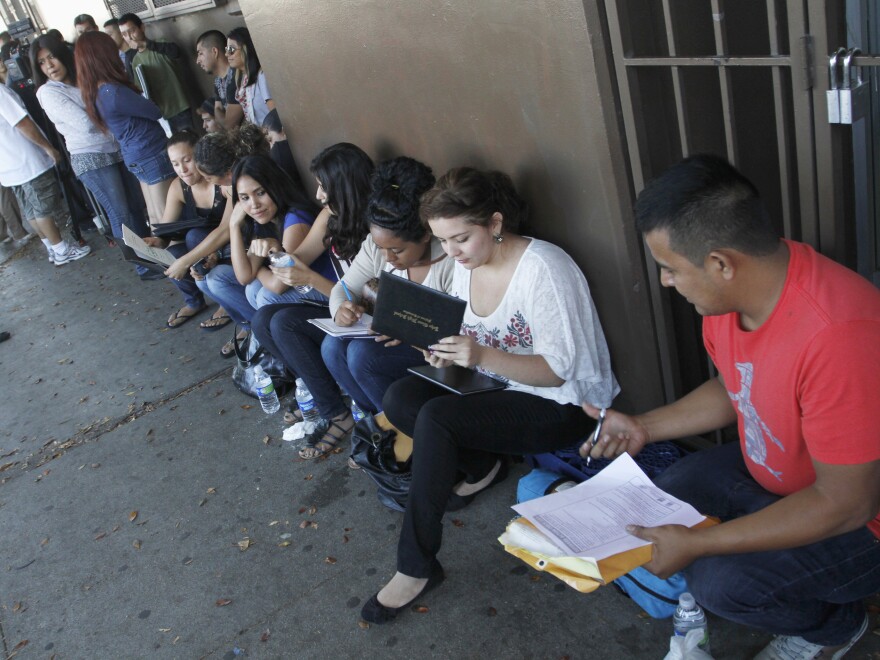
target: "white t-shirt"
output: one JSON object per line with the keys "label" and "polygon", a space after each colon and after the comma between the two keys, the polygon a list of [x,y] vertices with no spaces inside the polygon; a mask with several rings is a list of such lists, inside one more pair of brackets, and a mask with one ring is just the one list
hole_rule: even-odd
{"label": "white t-shirt", "polygon": [[4,85],[0,85],[0,185],[7,187],[21,185],[35,178],[53,167],[54,161],[44,150],[29,140],[16,127],[28,114],[22,101],[17,94]]}
{"label": "white t-shirt", "polygon": [[[474,337],[478,343],[515,354],[542,356],[556,375],[566,381],[560,387],[540,387],[519,383],[485,370],[481,371],[508,383],[509,389],[528,393],[564,404],[579,404],[586,402],[600,406],[609,406],[620,389],[611,369],[609,350],[583,273],[569,256],[555,245],[531,238],[530,244],[522,255],[509,285],[498,307],[487,317],[476,316],[468,303],[462,325],[462,334]],[[466,300],[470,298],[471,272],[456,262],[450,294]]]}

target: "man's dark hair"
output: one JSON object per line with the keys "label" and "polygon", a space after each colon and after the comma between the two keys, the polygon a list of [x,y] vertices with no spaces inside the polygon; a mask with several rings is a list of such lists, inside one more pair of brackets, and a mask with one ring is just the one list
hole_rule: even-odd
{"label": "man's dark hair", "polygon": [[118,19],[118,23],[120,26],[128,23],[132,23],[139,28],[143,26],[143,22],[137,14],[131,13],[125,13]]}
{"label": "man's dark hair", "polygon": [[93,26],[97,29],[97,25],[94,19],[91,15],[87,14],[81,14],[76,16],[74,20],[74,26],[83,24],[87,24]]}
{"label": "man's dark hair", "polygon": [[771,225],[768,213],[754,185],[725,159],[716,155],[700,154],[685,159],[648,183],[639,195],[635,207],[636,227],[643,235],[655,231],[667,231],[670,248],[697,266],[702,266],[706,257],[712,250],[725,248],[734,249],[751,256],[765,256],[774,253],[779,244],[779,237]]}
{"label": "man's dark hair", "polygon": [[219,52],[223,55],[226,44],[226,37],[221,31],[214,29],[205,32],[198,37],[195,44],[201,44],[209,48],[217,48]]}
{"label": "man's dark hair", "polygon": [[104,22],[103,27],[105,28],[112,25],[119,27],[119,20],[115,18],[112,18]]}
{"label": "man's dark hair", "polygon": [[7,42],[11,40],[11,36],[9,32],[7,31],[4,31],[0,32],[0,41]]}

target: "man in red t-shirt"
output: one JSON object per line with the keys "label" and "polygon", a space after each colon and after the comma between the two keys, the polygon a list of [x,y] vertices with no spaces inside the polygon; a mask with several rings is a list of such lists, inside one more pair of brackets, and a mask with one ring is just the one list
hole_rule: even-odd
{"label": "man in red t-shirt", "polygon": [[[861,599],[880,591],[880,433],[872,400],[880,390],[880,292],[865,280],[800,243],[778,239],[769,224],[767,213],[754,186],[725,160],[714,156],[694,156],[683,161],[647,185],[636,203],[636,223],[661,271],[661,283],[680,292],[703,317],[704,343],[720,374],[673,404],[634,417],[609,411],[593,456],[613,457],[625,452],[636,454],[646,443],[704,433],[737,421],[740,441],[699,452],[680,460],[656,481],[664,490],[721,519],[723,524],[699,530],[679,526],[629,527],[630,533],[653,543],[652,561],[645,567],[662,578],[682,569],[698,602],[718,616],[773,632],[778,636],[756,657],[763,660],[842,657],[866,631],[868,621]],[[599,411],[585,403],[585,412],[595,418]]]}

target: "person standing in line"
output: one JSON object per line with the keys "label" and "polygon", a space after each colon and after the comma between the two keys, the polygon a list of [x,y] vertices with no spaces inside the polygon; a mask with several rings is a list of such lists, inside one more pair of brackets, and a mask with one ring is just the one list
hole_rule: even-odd
{"label": "person standing in line", "polygon": [[130,47],[123,37],[119,27],[119,21],[115,17],[103,23],[103,31],[111,37],[116,44],[119,50],[119,54],[129,78],[133,78],[132,65],[132,61],[138,50]]}
{"label": "person standing in line", "polygon": [[235,98],[235,70],[229,64],[226,54],[226,38],[219,30],[210,30],[199,36],[196,46],[196,62],[205,72],[214,76],[214,87],[215,93],[213,110],[214,118],[219,125],[227,130],[234,128],[240,124],[243,118],[243,112],[240,104]]}
{"label": "person standing in line", "polygon": [[19,245],[23,244],[33,236],[23,227],[20,212],[14,197],[12,190],[4,186],[0,186],[0,235],[4,244],[14,240]]}
{"label": "person standing in line", "polygon": [[93,17],[88,14],[80,14],[74,18],[74,26],[77,37],[81,36],[84,32],[93,31],[98,31],[99,29]]}
{"label": "person standing in line", "polygon": [[[120,17],[119,26],[122,36],[131,47],[137,51],[132,60],[132,67],[135,72],[140,66],[146,83],[148,96],[159,108],[162,116],[168,123],[172,133],[185,129],[195,130],[191,109],[180,69],[182,51],[177,44],[163,40],[153,41],[146,37],[142,21],[136,14],[128,13]],[[133,80],[140,90],[139,77],[135,74]]]}
{"label": "person standing in line", "polygon": [[56,223],[56,217],[67,215],[59,185],[56,179],[54,167],[61,159],[61,155],[49,142],[27,112],[19,96],[3,85],[0,89],[0,185],[12,188],[24,219],[29,221],[47,249],[49,261],[59,266],[86,256],[90,253],[91,247],[71,245],[63,239]]}
{"label": "person standing in line", "polygon": [[242,107],[244,120],[261,127],[266,117],[275,107],[265,74],[261,67],[260,61],[248,29],[242,27],[234,29],[227,34],[226,56],[229,64],[235,71],[235,88],[234,97]]}
{"label": "person standing in line", "polygon": [[161,115],[157,105],[140,95],[126,76],[115,45],[109,36],[101,32],[87,32],[81,36],[76,45],[76,75],[87,114],[99,129],[109,131],[119,142],[123,159],[130,172],[138,178],[146,202],[151,224],[158,223],[163,216],[167,193],[175,174],[165,149],[165,133],[158,121]]}

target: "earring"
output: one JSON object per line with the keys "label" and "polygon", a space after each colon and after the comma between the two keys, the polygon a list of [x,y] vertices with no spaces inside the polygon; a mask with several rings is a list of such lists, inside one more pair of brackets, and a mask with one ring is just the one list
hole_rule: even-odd
{"label": "earring", "polygon": [[503,242],[504,238],[500,233],[499,234],[495,234],[493,237],[495,242],[499,244]]}

